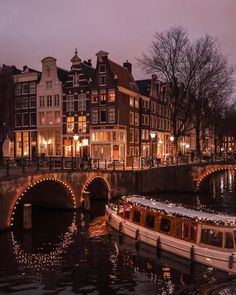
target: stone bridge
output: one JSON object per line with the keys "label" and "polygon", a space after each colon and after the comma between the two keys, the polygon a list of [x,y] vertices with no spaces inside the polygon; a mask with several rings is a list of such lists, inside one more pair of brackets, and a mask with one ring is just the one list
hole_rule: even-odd
{"label": "stone bridge", "polygon": [[154,168],[142,170],[90,170],[86,171],[80,170],[53,170],[27,171],[24,173],[0,177],[0,229],[6,229],[13,225],[16,207],[22,201],[26,202],[32,193],[35,195],[36,204],[49,207],[76,209],[80,207],[84,198],[84,192],[87,190],[91,192],[91,198],[115,198],[122,195],[133,194],[139,194],[174,191],[177,192],[192,192],[201,190],[202,185],[205,179],[208,179],[211,174],[217,171],[236,169],[236,163],[194,163],[194,164],[174,166],[162,166]]}

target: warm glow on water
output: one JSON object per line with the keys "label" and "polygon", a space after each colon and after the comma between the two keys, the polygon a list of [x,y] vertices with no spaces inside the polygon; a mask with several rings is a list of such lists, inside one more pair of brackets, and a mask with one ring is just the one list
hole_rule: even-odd
{"label": "warm glow on water", "polygon": [[[33,227],[31,231],[25,232],[19,224],[13,231],[0,234],[0,294],[24,295],[45,294],[112,294],[152,295],[183,294],[196,295],[211,287],[222,286],[222,282],[227,284],[223,291],[218,290],[213,294],[234,294],[236,281],[226,273],[196,263],[192,265],[187,261],[173,255],[163,252],[157,255],[155,248],[141,244],[139,249],[136,249],[134,240],[120,235],[106,225],[104,214],[104,203],[93,201],[91,213],[39,210],[33,212]],[[235,190],[235,175],[220,174],[215,177],[212,197],[208,194],[196,196],[180,196],[176,194],[171,196],[161,196],[172,200],[204,207],[211,207],[236,213]],[[224,190],[222,194],[222,180]]]}

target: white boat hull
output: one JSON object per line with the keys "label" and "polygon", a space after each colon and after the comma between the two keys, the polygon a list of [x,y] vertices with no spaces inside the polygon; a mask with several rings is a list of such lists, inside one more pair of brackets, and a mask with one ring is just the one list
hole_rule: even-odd
{"label": "white boat hull", "polygon": [[236,255],[231,255],[235,253],[224,252],[211,249],[204,247],[199,246],[195,244],[160,233],[139,225],[131,222],[117,215],[118,214],[106,205],[106,219],[109,224],[115,229],[121,233],[135,239],[136,240],[150,245],[155,247],[194,261],[219,269],[232,273],[236,274]]}

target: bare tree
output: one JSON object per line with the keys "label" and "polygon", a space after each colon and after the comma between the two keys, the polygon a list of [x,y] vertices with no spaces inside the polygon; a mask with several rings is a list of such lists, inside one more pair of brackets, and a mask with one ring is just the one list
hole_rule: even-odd
{"label": "bare tree", "polygon": [[206,129],[211,127],[212,123],[216,123],[214,116],[220,117],[219,111],[223,109],[227,101],[227,99],[232,92],[233,88],[233,83],[232,76],[234,69],[228,65],[227,59],[222,55],[215,40],[208,35],[206,35],[195,42],[192,46],[192,50],[188,57],[192,61],[197,55],[201,56],[202,63],[195,75],[190,86],[189,93],[191,102],[193,107],[192,118],[196,135],[196,148],[197,156],[201,157],[201,140],[204,139]]}
{"label": "bare tree", "polygon": [[[219,51],[213,38],[207,35],[193,42],[190,41],[186,32],[182,27],[174,27],[165,32],[155,34],[154,39],[147,55],[143,53],[141,58],[138,59],[139,65],[147,74],[157,73],[161,79],[167,82],[169,94],[171,110],[171,123],[175,146],[174,153],[174,157],[176,157],[178,145],[178,139],[191,129],[195,128],[197,135],[198,154],[200,151],[200,137],[201,131],[208,123],[207,113],[212,112],[214,106],[219,105],[222,100],[230,93],[231,85],[232,68],[229,68],[225,57]],[[213,104],[216,99],[217,103]]]}
{"label": "bare tree", "polygon": [[148,54],[143,53],[141,58],[138,59],[139,65],[147,74],[157,73],[161,79],[168,83],[168,94],[170,99],[172,132],[173,132],[175,148],[174,151],[174,158],[176,158],[178,145],[178,139],[188,131],[192,129],[191,115],[192,109],[188,94],[189,88],[201,63],[200,55],[196,56],[194,60],[187,58],[191,55],[192,49],[188,36],[185,30],[181,27],[172,27],[168,32],[156,33]]}

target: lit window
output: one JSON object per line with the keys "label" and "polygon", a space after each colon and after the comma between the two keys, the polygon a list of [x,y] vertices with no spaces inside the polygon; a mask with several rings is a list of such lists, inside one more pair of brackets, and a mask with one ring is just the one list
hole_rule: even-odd
{"label": "lit window", "polygon": [[106,104],[106,90],[104,89],[100,91],[100,104]]}
{"label": "lit window", "polygon": [[53,124],[53,120],[52,113],[50,110],[48,113],[47,111],[47,124],[52,125]]}
{"label": "lit window", "polygon": [[134,141],[134,129],[132,128],[130,128],[130,142],[133,143]]}
{"label": "lit window", "polygon": [[55,111],[55,123],[58,124],[61,122],[60,115],[60,111]]}
{"label": "lit window", "polygon": [[86,133],[87,129],[86,116],[78,116],[78,132],[82,133]]}
{"label": "lit window", "polygon": [[74,117],[72,116],[70,116],[66,118],[67,125],[66,129],[67,133],[74,133]]}
{"label": "lit window", "polygon": [[130,106],[133,107],[134,105],[134,97],[130,97]]}
{"label": "lit window", "polygon": [[140,125],[139,124],[139,114],[137,113],[135,113],[135,120],[134,121],[136,126]]}
{"label": "lit window", "polygon": [[39,123],[40,125],[44,125],[45,123],[45,121],[44,112],[39,112]]}
{"label": "lit window", "polygon": [[115,89],[109,89],[109,97],[108,98],[109,102],[114,102],[115,100]]}
{"label": "lit window", "polygon": [[135,108],[139,108],[139,98],[135,98]]}
{"label": "lit window", "polygon": [[92,91],[91,94],[91,102],[93,103],[97,103],[98,101],[98,91],[94,90],[96,91]]}

